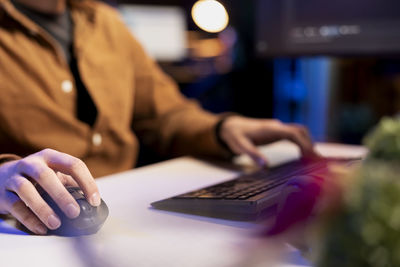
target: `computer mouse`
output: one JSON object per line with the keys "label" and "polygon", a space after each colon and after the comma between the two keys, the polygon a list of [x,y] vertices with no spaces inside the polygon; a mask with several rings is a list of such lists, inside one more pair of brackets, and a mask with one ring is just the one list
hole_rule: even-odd
{"label": "computer mouse", "polygon": [[80,213],[78,217],[73,219],[68,218],[62,211],[51,197],[45,192],[42,195],[43,198],[49,205],[59,217],[61,221],[61,226],[54,230],[48,230],[48,235],[71,236],[76,236],[89,235],[97,233],[104,223],[108,216],[109,212],[108,207],[102,199],[100,205],[96,207],[90,205],[86,199],[82,190],[78,187],[67,187],[68,192],[74,197],[80,207]]}

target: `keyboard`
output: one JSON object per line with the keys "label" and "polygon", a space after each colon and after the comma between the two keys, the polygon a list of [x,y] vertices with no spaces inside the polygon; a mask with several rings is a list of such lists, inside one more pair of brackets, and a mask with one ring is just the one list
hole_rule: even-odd
{"label": "keyboard", "polygon": [[300,176],[312,176],[325,177],[329,175],[328,165],[331,163],[341,164],[347,166],[361,161],[358,159],[317,158],[319,159],[302,159],[294,161],[269,169],[263,169],[247,174],[242,174],[229,181],[199,189],[156,202],[150,204],[156,209],[165,210],[225,219],[246,221],[259,219],[273,215],[276,211],[279,194],[284,186],[290,179]]}

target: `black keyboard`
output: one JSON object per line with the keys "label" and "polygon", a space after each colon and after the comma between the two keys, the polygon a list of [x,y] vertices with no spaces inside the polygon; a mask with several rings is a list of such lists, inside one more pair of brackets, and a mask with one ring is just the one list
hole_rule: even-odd
{"label": "black keyboard", "polygon": [[352,159],[343,159],[321,158],[319,159],[303,159],[287,163],[278,167],[267,169],[263,169],[252,173],[240,175],[232,180],[189,192],[170,198],[152,203],[151,205],[157,209],[167,210],[212,217],[222,218],[236,220],[252,220],[271,215],[275,210],[277,199],[282,187],[292,178],[300,176],[309,175],[323,177],[329,174],[328,164],[334,162],[340,164],[352,164],[360,161]]}

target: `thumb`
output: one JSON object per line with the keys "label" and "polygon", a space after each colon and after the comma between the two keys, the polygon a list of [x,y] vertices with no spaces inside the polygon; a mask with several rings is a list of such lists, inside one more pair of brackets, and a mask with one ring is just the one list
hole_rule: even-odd
{"label": "thumb", "polygon": [[242,153],[243,153],[249,156],[255,163],[261,167],[268,167],[268,161],[266,158],[251,141],[247,138],[243,136],[237,138],[237,144]]}

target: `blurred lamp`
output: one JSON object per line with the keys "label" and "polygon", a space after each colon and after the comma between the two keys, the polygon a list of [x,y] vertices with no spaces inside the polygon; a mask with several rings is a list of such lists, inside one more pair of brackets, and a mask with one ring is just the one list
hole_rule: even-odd
{"label": "blurred lamp", "polygon": [[191,12],[192,13],[192,17],[197,26],[203,30],[211,33],[215,33],[223,31],[227,26],[229,22],[229,16],[224,6],[219,2],[215,0],[198,0],[194,5]]}

